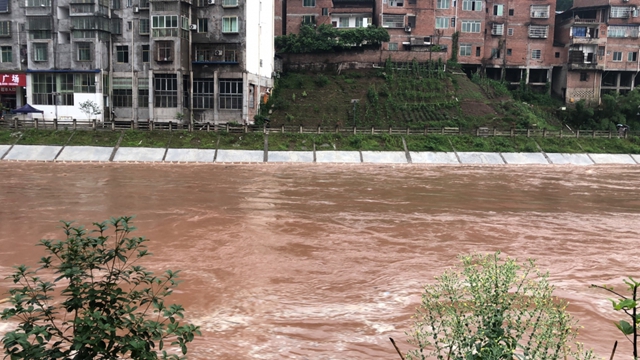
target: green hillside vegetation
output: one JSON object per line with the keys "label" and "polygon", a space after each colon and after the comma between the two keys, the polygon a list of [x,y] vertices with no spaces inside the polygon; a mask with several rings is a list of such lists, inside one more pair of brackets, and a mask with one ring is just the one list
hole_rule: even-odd
{"label": "green hillside vegetation", "polygon": [[[555,114],[560,103],[544,93],[542,105],[532,106],[514,98],[511,92],[502,83],[477,77],[470,79],[457,69],[449,70],[443,62],[435,61],[427,64],[412,63],[396,64],[387,62],[383,68],[373,69],[349,70],[336,73],[288,72],[279,79],[267,106],[271,126],[295,125],[331,127],[408,127],[415,128],[434,127],[460,127],[465,128],[486,127],[557,128],[562,124]],[[518,94],[530,94],[531,90],[524,90]]]}

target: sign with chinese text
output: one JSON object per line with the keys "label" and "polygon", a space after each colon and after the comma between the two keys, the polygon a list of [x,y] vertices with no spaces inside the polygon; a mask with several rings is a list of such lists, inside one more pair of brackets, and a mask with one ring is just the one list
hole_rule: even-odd
{"label": "sign with chinese text", "polygon": [[17,87],[13,86],[0,86],[0,94],[14,94],[16,93]]}
{"label": "sign with chinese text", "polygon": [[26,75],[24,74],[0,74],[0,86],[26,86]]}

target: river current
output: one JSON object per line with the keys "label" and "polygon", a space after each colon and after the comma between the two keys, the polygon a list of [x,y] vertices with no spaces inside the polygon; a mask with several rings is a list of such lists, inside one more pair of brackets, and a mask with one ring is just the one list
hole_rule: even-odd
{"label": "river current", "polygon": [[[40,238],[61,238],[58,220],[74,220],[86,224],[119,215],[136,215],[137,234],[152,239],[148,244],[153,255],[144,265],[154,271],[182,269],[182,283],[172,299],[186,307],[186,318],[202,327],[203,333],[189,348],[189,359],[399,359],[388,338],[393,337],[402,350],[407,350],[406,336],[424,284],[457,262],[457,254],[498,251],[518,259],[535,258],[557,288],[555,295],[570,301],[569,311],[581,322],[580,340],[608,359],[614,340],[620,341],[616,358],[630,358],[630,347],[611,322],[621,316],[612,310],[606,293],[588,287],[592,284],[619,284],[625,275],[638,275],[640,228],[640,166],[492,166],[246,165],[217,165],[0,163],[0,276],[5,277],[16,264],[36,265],[42,250],[33,246]],[[0,292],[6,293],[10,281],[0,281]]]}

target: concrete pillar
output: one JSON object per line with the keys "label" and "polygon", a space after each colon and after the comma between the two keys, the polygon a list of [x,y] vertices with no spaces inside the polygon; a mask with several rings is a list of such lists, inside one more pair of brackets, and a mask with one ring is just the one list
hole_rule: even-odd
{"label": "concrete pillar", "polygon": [[153,70],[149,70],[148,77],[149,82],[148,87],[148,95],[149,104],[148,102],[149,112],[149,117],[151,120],[155,120],[154,98],[154,77]]}
{"label": "concrete pillar", "polygon": [[213,116],[214,124],[220,123],[219,122],[219,87],[218,74],[218,70],[214,71],[214,103]]}
{"label": "concrete pillar", "polygon": [[619,71],[616,75],[616,93],[618,93],[619,95],[620,90],[621,74]]}
{"label": "concrete pillar", "polygon": [[242,111],[242,119],[245,124],[249,124],[248,108],[249,88],[247,74],[248,73],[244,72],[242,77],[243,85],[242,83],[243,93],[243,99],[242,104],[243,102]]}
{"label": "concrete pillar", "polygon": [[527,84],[529,84],[530,78],[530,69],[528,68],[525,69],[526,73],[526,77],[525,82]]}

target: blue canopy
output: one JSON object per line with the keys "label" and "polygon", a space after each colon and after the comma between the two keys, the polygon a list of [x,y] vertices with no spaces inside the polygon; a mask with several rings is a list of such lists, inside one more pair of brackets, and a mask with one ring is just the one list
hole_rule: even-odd
{"label": "blue canopy", "polygon": [[23,114],[36,113],[43,113],[44,111],[33,108],[31,105],[27,104],[17,109],[11,110],[11,113]]}

